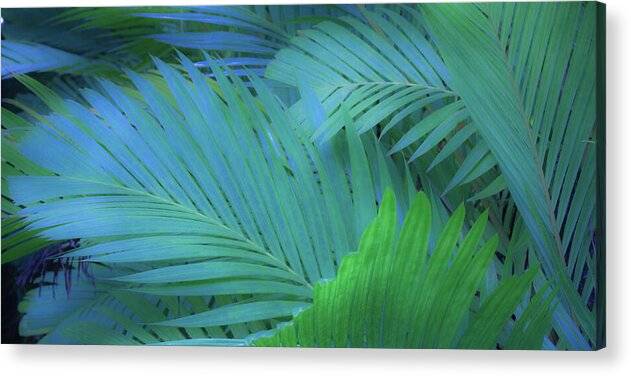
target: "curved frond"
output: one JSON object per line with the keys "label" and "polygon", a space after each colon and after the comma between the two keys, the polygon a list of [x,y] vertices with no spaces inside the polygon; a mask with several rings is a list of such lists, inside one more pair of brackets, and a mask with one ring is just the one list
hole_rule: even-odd
{"label": "curved frond", "polygon": [[[81,93],[89,108],[71,100],[49,99],[58,111],[41,118],[44,123],[32,128],[14,145],[22,156],[54,174],[9,177],[9,193],[28,222],[28,227],[47,239],[82,238],[82,246],[64,256],[111,265],[117,273],[109,279],[113,284],[149,295],[211,295],[219,293],[257,294],[257,301],[289,300],[299,304],[309,300],[311,285],[321,279],[332,278],[342,257],[355,248],[363,227],[375,216],[379,194],[377,182],[393,181],[388,171],[372,168],[370,162],[382,152],[373,148],[368,155],[358,137],[349,132],[347,146],[334,150],[341,162],[325,164],[314,147],[287,129],[295,129],[281,104],[257,78],[250,78],[258,95],[254,96],[239,78],[216,75],[221,96],[217,95],[191,61],[181,57],[189,79],[161,61],[155,61],[168,90],[159,89],[142,76],[128,72],[140,96],[130,96],[125,89],[101,79],[101,90],[84,89]],[[287,309],[280,304],[269,304],[265,316],[287,316]],[[244,309],[243,321],[261,319],[256,310]],[[42,88],[42,95],[53,96]]]}
{"label": "curved frond", "polygon": [[[473,149],[482,154],[461,165],[444,188],[446,193],[455,187],[475,180],[495,167],[496,163],[488,148],[475,135],[468,111],[458,94],[450,88],[448,71],[424,28],[421,14],[417,9],[399,6],[378,6],[371,10],[362,11],[363,18],[347,16],[339,17],[336,22],[324,21],[292,38],[289,47],[279,51],[267,68],[266,77],[300,89],[309,86],[323,106],[327,117],[315,130],[305,126],[307,133],[318,143],[327,142],[348,124],[344,117],[347,113],[356,125],[356,131],[360,134],[373,130],[390,150],[390,155],[410,149],[405,158],[413,162],[430,151],[440,149],[440,153],[433,156],[426,168],[432,169],[459,150]],[[299,103],[291,109],[300,122],[307,117]],[[445,141],[450,143],[443,148],[438,147]]]}

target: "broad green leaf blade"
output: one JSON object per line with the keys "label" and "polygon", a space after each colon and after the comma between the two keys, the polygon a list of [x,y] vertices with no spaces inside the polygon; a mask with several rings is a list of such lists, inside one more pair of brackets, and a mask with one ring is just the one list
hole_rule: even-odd
{"label": "broad green leaf blade", "polygon": [[[335,279],[317,284],[314,288],[314,303],[296,316],[291,322],[280,325],[277,329],[252,335],[247,340],[258,346],[323,347],[388,347],[392,348],[457,347],[494,348],[499,340],[501,329],[506,325],[539,269],[531,268],[521,277],[511,277],[502,282],[474,316],[470,317],[472,302],[494,254],[498,241],[497,235],[478,248],[488,220],[485,213],[459,244],[464,212],[462,205],[448,222],[435,249],[429,251],[426,246],[428,238],[430,220],[429,201],[423,193],[419,193],[407,215],[400,235],[396,235],[395,206],[392,191],[387,191],[377,217],[364,232],[357,252],[346,256]],[[538,299],[538,306],[533,310],[544,309]],[[460,331],[465,324],[465,335]]]}

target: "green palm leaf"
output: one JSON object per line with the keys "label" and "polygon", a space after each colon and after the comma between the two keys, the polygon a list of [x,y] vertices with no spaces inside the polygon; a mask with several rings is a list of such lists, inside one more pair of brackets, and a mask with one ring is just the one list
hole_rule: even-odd
{"label": "green palm leaf", "polygon": [[[406,216],[401,232],[397,235],[395,200],[391,192],[385,196],[377,217],[363,234],[358,251],[345,257],[335,280],[315,285],[313,305],[302,312],[290,322],[269,333],[256,334],[248,339],[259,346],[425,348],[495,348],[502,330],[510,320],[510,316],[529,289],[538,269],[532,268],[522,275],[506,278],[481,305],[478,311],[471,316],[470,311],[477,289],[485,275],[497,245],[497,236],[482,242],[482,237],[487,221],[486,214],[481,216],[461,241],[460,235],[464,217],[464,207],[460,206],[446,224],[434,249],[427,247],[431,223],[431,212],[429,200],[423,193],[419,193]],[[540,330],[533,332],[539,339],[532,342],[509,342],[512,347],[540,348],[545,334]],[[520,330],[533,319],[534,314],[529,313],[523,315],[514,325]],[[542,306],[536,302],[534,312],[540,310]],[[547,325],[549,330],[550,320],[548,315]]]}

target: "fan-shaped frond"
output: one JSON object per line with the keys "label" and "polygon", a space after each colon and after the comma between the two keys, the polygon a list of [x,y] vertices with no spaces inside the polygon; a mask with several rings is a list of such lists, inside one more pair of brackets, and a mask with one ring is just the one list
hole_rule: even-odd
{"label": "fan-shaped frond", "polygon": [[[269,333],[257,333],[248,339],[259,346],[434,348],[496,348],[500,335],[523,296],[526,294],[537,271],[535,266],[523,274],[503,280],[491,295],[479,304],[478,312],[470,313],[476,292],[489,266],[497,245],[497,235],[486,241],[482,240],[488,217],[484,214],[475,222],[464,239],[459,240],[464,218],[464,207],[460,206],[446,224],[435,247],[430,250],[428,243],[431,221],[430,202],[423,193],[419,193],[406,216],[401,232],[397,235],[396,212],[393,194],[389,192],[384,199],[378,215],[363,234],[358,251],[345,257],[335,280],[316,285],[314,291],[314,304],[302,312],[290,322]],[[515,333],[507,343],[508,347],[530,346],[539,349],[550,326],[550,318],[540,301],[545,297],[537,295],[533,300],[533,305],[514,324]],[[534,330],[520,339],[524,325],[539,325],[543,330]]]}

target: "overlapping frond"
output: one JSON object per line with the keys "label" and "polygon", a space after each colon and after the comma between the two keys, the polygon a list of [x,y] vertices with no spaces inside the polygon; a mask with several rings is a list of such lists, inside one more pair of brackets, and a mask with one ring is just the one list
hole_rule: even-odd
{"label": "overlapping frond", "polygon": [[[397,234],[396,208],[393,193],[389,192],[381,205],[378,216],[364,232],[357,252],[345,257],[335,280],[316,285],[314,292],[314,303],[291,321],[268,333],[255,334],[248,339],[259,346],[421,348],[496,348],[500,343],[500,335],[509,322],[514,325],[515,334],[502,347],[540,349],[546,332],[550,327],[550,317],[545,315],[546,310],[540,311],[542,297],[538,296],[531,307],[513,323],[511,316],[528,290],[537,270],[533,267],[520,276],[508,277],[483,302],[477,302],[479,309],[471,315],[471,307],[476,297],[476,292],[490,264],[498,242],[497,236],[482,240],[488,217],[484,213],[473,225],[464,239],[460,239],[464,216],[464,207],[460,206],[446,224],[434,248],[428,247],[431,219],[430,202],[422,192],[418,194],[406,216],[400,234]],[[522,328],[527,325],[539,325],[541,329],[525,334]]]}
{"label": "overlapping frond", "polygon": [[[477,138],[468,111],[459,96],[449,86],[449,73],[437,52],[423,25],[422,17],[416,8],[402,6],[378,6],[373,9],[362,11],[362,18],[347,16],[340,17],[335,21],[324,21],[292,38],[289,47],[278,52],[266,71],[267,77],[300,89],[302,94],[308,86],[322,103],[328,116],[317,129],[306,129],[313,140],[320,143],[327,141],[346,125],[344,117],[347,113],[356,124],[356,129],[359,134],[374,130],[391,154],[404,152],[408,161],[414,161],[432,151],[436,151],[423,168],[431,170],[458,151],[466,150],[470,156],[459,165],[443,188],[446,193],[458,186],[469,183],[488,173],[493,176],[482,187],[488,186],[485,192],[473,198],[484,198],[505,188],[495,171],[496,163],[485,143]],[[301,121],[306,116],[298,103],[293,109],[294,116]]]}
{"label": "overlapping frond", "polygon": [[[600,345],[595,313],[599,243],[596,174],[597,113],[596,104],[597,5],[579,3],[492,4],[90,8],[33,12],[39,22],[31,28],[20,15],[3,26],[2,76],[11,87],[2,115],[2,263],[14,262],[52,242],[81,238],[80,247],[62,255],[41,252],[35,256],[64,261],[64,281],[54,267],[46,269],[21,304],[23,336],[44,336],[40,342],[193,345],[261,345],[589,349]],[[395,191],[396,205],[387,188]]]}
{"label": "overlapping frond", "polygon": [[[532,241],[532,247],[541,263],[547,277],[559,288],[560,308],[576,320],[586,338],[595,340],[595,316],[586,302],[593,291],[595,250],[593,246],[595,205],[595,100],[595,34],[596,4],[509,4],[500,6],[450,5],[422,6],[423,13],[451,75],[454,89],[462,98],[473,118],[476,129],[489,147],[498,163],[511,195]],[[576,339],[572,345],[584,346],[586,342]],[[584,289],[585,278],[589,287]]]}

